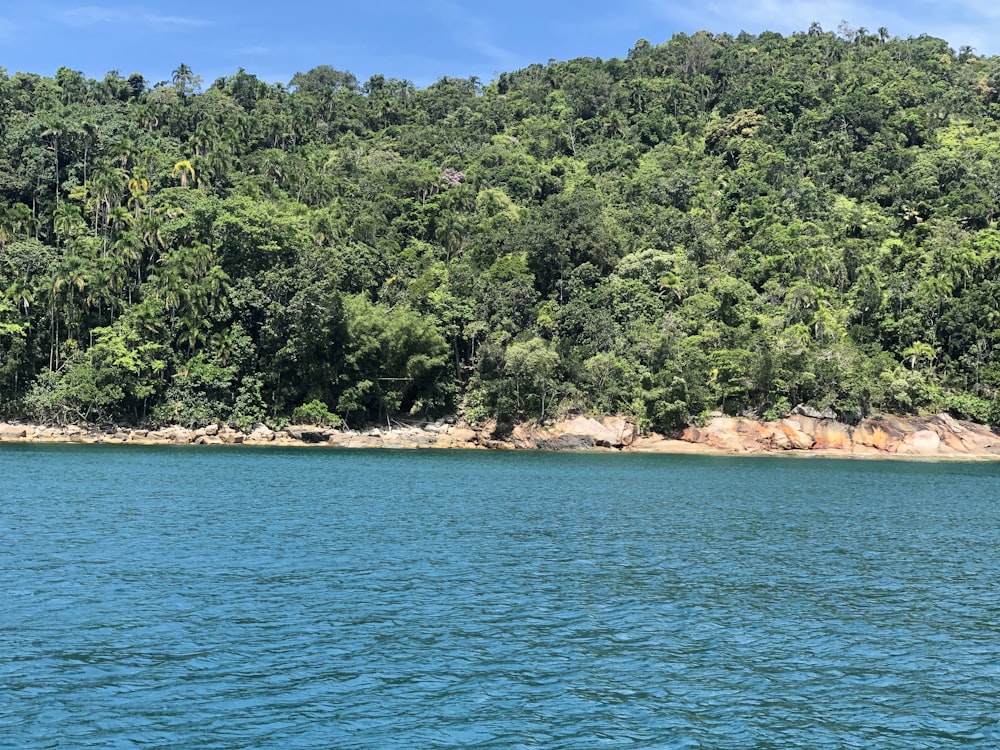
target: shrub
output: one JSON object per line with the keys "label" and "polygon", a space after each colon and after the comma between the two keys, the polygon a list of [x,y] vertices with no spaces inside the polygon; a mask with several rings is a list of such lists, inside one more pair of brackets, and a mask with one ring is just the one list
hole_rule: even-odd
{"label": "shrub", "polygon": [[299,424],[305,424],[335,428],[340,426],[342,422],[341,418],[337,415],[330,412],[326,404],[317,399],[311,401],[298,407],[293,411],[292,418],[293,422]]}

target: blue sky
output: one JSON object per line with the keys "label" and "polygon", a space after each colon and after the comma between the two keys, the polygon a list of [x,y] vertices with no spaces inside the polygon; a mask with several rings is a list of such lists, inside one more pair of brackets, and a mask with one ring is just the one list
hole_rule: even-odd
{"label": "blue sky", "polygon": [[946,39],[955,48],[968,44],[981,54],[1000,54],[1000,4],[993,0],[887,0],[740,0],[496,0],[492,2],[460,2],[456,0],[367,0],[363,2],[309,0],[281,3],[258,0],[203,0],[197,3],[113,2],[78,3],[67,0],[0,0],[0,68],[51,75],[63,65],[100,79],[108,70],[143,73],[151,83],[167,79],[181,61],[189,65],[207,84],[242,67],[266,80],[286,82],[297,72],[322,64],[353,72],[362,82],[375,73],[408,79],[423,87],[443,76],[477,76],[486,83],[499,73],[555,58],[624,56],[639,37],[658,44],[677,32],[795,31],[805,30],[814,21],[833,31],[842,21],[874,31],[883,26],[900,38],[926,33]]}

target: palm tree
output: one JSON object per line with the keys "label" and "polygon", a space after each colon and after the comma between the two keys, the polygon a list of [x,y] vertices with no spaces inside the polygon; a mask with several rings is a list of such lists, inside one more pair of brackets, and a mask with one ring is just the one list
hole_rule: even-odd
{"label": "palm tree", "polygon": [[90,150],[97,138],[97,125],[93,122],[88,120],[81,123],[79,127],[79,131],[83,137],[84,148],[83,163],[83,183],[85,187],[87,183]]}
{"label": "palm tree", "polygon": [[[113,257],[117,258],[123,267],[127,269],[134,267],[134,271],[137,285],[142,283],[142,241],[135,231],[129,229],[119,233],[112,247]],[[132,304],[132,293],[133,285],[128,285],[128,302]]]}
{"label": "palm tree", "polygon": [[54,189],[56,203],[58,206],[59,200],[59,173],[60,169],[59,158],[59,140],[65,133],[67,129],[67,124],[59,115],[49,114],[42,123],[44,128],[41,134],[42,138],[49,138],[49,146],[52,150],[54,155],[55,170]]}
{"label": "palm tree", "polygon": [[207,271],[202,278],[199,286],[204,298],[202,302],[202,313],[216,316],[226,313],[229,308],[229,300],[226,294],[231,282],[229,275],[218,265],[213,265]]}
{"label": "palm tree", "polygon": [[[12,240],[26,234],[32,222],[31,209],[26,205],[22,203],[16,203],[6,208],[2,213],[2,222],[4,235],[7,239]],[[4,243],[0,242],[0,248]]]}
{"label": "palm tree", "polygon": [[59,244],[63,244],[66,238],[76,236],[86,230],[86,224],[79,212],[77,206],[67,202],[61,202],[55,209],[53,220],[53,228]]}
{"label": "palm tree", "polygon": [[919,360],[925,360],[930,366],[937,358],[937,353],[932,345],[924,342],[916,341],[911,346],[906,348],[902,353],[903,358],[909,360],[911,370],[916,369],[916,365]]}
{"label": "palm tree", "polygon": [[128,201],[133,206],[136,221],[140,219],[142,207],[147,203],[150,186],[150,182],[145,177],[140,169],[136,168],[133,173],[133,177],[129,181],[127,186],[131,194]]}
{"label": "palm tree", "polygon": [[201,84],[201,77],[194,74],[191,68],[182,62],[172,73],[172,81],[179,95],[184,99],[189,94],[197,91]]}
{"label": "palm tree", "polygon": [[181,318],[178,322],[178,327],[180,330],[178,337],[178,341],[187,343],[190,355],[194,353],[198,345],[204,345],[208,339],[208,333],[206,327],[206,321],[194,312],[191,312]]}
{"label": "palm tree", "polygon": [[158,105],[154,101],[149,101],[135,106],[134,111],[146,130],[151,131],[159,124],[160,112]]}
{"label": "palm tree", "polygon": [[74,290],[82,293],[90,280],[79,263],[70,260],[57,269],[52,276],[47,290],[50,331],[50,359],[49,364],[50,370],[58,370],[60,365],[59,357],[60,317],[57,313],[60,307],[65,307],[68,328],[75,296]]}
{"label": "palm tree", "polygon": [[14,303],[16,308],[21,309],[26,316],[34,298],[35,290],[27,277],[19,275],[13,279],[4,294],[5,297]]}
{"label": "palm tree", "polygon": [[143,246],[149,250],[149,263],[153,263],[159,258],[161,253],[167,249],[167,239],[162,232],[164,214],[157,212],[144,214],[138,222],[136,227]]}
{"label": "palm tree", "polygon": [[233,328],[227,328],[212,335],[210,339],[210,343],[219,361],[223,366],[227,365],[234,351],[237,341],[237,337]]}
{"label": "palm tree", "polygon": [[[114,323],[116,302],[120,299],[128,281],[128,270],[124,256],[107,255],[100,259],[94,275],[99,278],[101,288],[105,293],[103,298],[108,302],[111,320]],[[131,299],[131,288],[128,295]]]}
{"label": "palm tree", "polygon": [[126,137],[120,137],[116,142],[112,144],[108,150],[109,153],[115,154],[120,167],[127,168],[131,160],[132,162],[137,154],[137,148],[134,142],[130,139]]}
{"label": "palm tree", "polygon": [[465,222],[457,212],[449,210],[445,210],[438,216],[435,237],[441,244],[445,250],[447,263],[454,256],[460,255],[465,239]]}
{"label": "palm tree", "polygon": [[113,216],[113,208],[119,205],[124,194],[127,180],[127,174],[123,168],[114,166],[108,162],[98,162],[93,175],[93,187],[95,194],[94,235],[98,236],[101,210],[103,208],[105,224],[110,224]]}
{"label": "palm tree", "polygon": [[188,179],[194,179],[195,175],[195,171],[193,166],[189,160],[181,160],[174,164],[171,176],[175,177],[179,177],[181,187],[187,187]]}

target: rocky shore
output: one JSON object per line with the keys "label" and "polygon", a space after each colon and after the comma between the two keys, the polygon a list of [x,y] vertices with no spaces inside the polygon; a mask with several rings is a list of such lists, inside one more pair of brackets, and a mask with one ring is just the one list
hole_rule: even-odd
{"label": "rocky shore", "polygon": [[967,458],[1000,458],[1000,436],[985,426],[955,419],[945,413],[928,417],[883,417],[863,420],[854,427],[832,419],[794,415],[772,422],[719,417],[703,427],[689,427],[682,435],[682,440],[733,453],[762,452],[788,452],[827,455],[882,457]]}
{"label": "rocky shore", "polygon": [[300,425],[274,431],[261,423],[248,433],[218,425],[194,429],[174,426],[153,430],[71,425],[59,427],[0,422],[0,442],[41,443],[98,443],[102,444],[322,446],[344,448],[393,448],[397,449],[444,448],[515,450],[597,450],[650,453],[745,454],[783,453],[793,455],[934,458],[1000,458],[1000,436],[984,426],[958,420],[943,414],[927,417],[885,417],[864,420],[853,426],[829,418],[796,414],[770,422],[717,416],[703,426],[691,426],[675,437],[641,433],[634,421],[620,417],[593,418],[581,416],[543,426],[530,423],[517,425],[491,423],[473,427],[453,419],[355,431]]}

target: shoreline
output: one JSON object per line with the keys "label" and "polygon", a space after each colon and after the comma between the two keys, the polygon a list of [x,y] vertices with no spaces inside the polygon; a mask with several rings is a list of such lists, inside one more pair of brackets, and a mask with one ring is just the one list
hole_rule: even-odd
{"label": "shoreline", "polygon": [[653,433],[641,434],[633,420],[621,417],[594,418],[581,416],[541,426],[531,422],[515,425],[491,423],[473,427],[454,418],[362,430],[343,430],[299,424],[277,431],[260,424],[247,433],[217,424],[193,430],[176,425],[154,430],[86,425],[51,426],[14,422],[0,422],[0,444],[234,445],[288,447],[387,449],[445,449],[588,452],[720,456],[790,456],[806,458],[840,458],[969,461],[1000,461],[1000,436],[987,427],[941,414],[930,417],[886,417],[865,420],[854,426],[828,419],[793,414],[771,423],[742,418],[716,417],[703,426],[690,426],[674,438]]}

